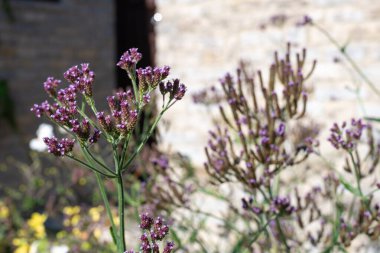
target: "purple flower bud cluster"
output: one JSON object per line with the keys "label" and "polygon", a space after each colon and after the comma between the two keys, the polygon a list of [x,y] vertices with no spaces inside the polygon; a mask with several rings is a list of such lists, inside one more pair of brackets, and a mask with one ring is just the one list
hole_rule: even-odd
{"label": "purple flower bud cluster", "polygon": [[128,50],[120,57],[119,63],[118,61],[117,66],[127,71],[134,71],[135,67],[136,69],[136,64],[141,60],[142,56],[142,54],[138,52],[138,49],[136,48],[132,48]]}
{"label": "purple flower bud cluster", "polygon": [[156,88],[160,82],[167,78],[170,72],[170,66],[158,67],[153,68],[149,66],[145,68],[140,68],[136,70],[138,78],[139,84],[139,89],[141,93],[144,93],[150,89],[152,90]]}
{"label": "purple flower bud cluster", "polygon": [[56,79],[52,77],[48,77],[46,81],[44,83],[44,88],[46,92],[49,96],[53,97],[53,98],[57,96],[57,88],[61,82],[61,80]]}
{"label": "purple flower bud cluster", "polygon": [[41,116],[47,114],[45,115],[50,116],[52,113],[52,107],[49,103],[48,101],[45,101],[40,104],[34,104],[32,108],[30,109],[36,116],[36,117],[40,118]]}
{"label": "purple flower bud cluster", "polygon": [[[290,45],[288,42],[286,55],[281,59],[275,52],[274,62],[269,69],[269,79],[266,85],[262,74],[259,70],[256,75],[252,75],[244,62],[236,71],[236,75],[226,74],[220,81],[225,97],[225,103],[219,107],[222,120],[228,130],[211,132],[208,145],[205,149],[208,161],[205,165],[207,171],[217,182],[229,182],[233,177],[249,188],[258,188],[270,184],[272,177],[284,167],[297,164],[305,160],[318,144],[315,134],[308,133],[303,136],[301,141],[297,141],[296,146],[292,141],[291,131],[287,131],[288,126],[293,126],[291,119],[299,119],[305,116],[307,100],[306,90],[304,82],[310,77],[314,69],[316,62],[314,61],[311,69],[304,75],[304,67],[306,59],[306,50],[296,54],[296,62],[292,61],[290,55]],[[278,94],[277,82],[283,89],[282,94]],[[227,134],[229,129],[232,134]]]}
{"label": "purple flower bud cluster", "polygon": [[[150,178],[141,186],[140,190],[145,198],[145,203],[147,203],[144,208],[148,210],[162,210],[169,211],[174,206],[190,207],[190,198],[195,189],[192,179],[187,173],[177,173],[177,170],[170,165],[168,156],[161,154],[150,160],[154,168],[147,167],[151,169],[150,173]],[[180,166],[188,169],[189,171],[193,169],[184,156],[180,155],[175,155]]]}
{"label": "purple flower bud cluster", "polygon": [[348,127],[347,123],[343,122],[340,127],[336,122],[330,130],[330,136],[328,140],[335,148],[339,150],[341,148],[348,151],[352,151],[360,140],[363,132],[368,126],[368,125],[363,123],[361,119],[355,120],[357,119],[353,119],[352,118],[350,127]]}
{"label": "purple flower bud cluster", "polygon": [[[182,99],[186,92],[186,86],[180,83],[178,79],[173,80],[173,82],[168,81],[167,83],[162,82],[169,76],[170,70],[170,66],[158,67],[153,68],[149,66],[144,68],[140,68],[136,69],[136,65],[141,58],[141,54],[137,50],[137,48],[132,48],[124,53],[121,57],[117,65],[128,72],[130,78],[132,79],[134,84],[138,79],[138,104],[141,103],[142,107],[150,102],[150,97],[149,93],[155,89],[159,86],[161,92],[165,100],[165,94],[169,93],[170,101],[174,100],[172,99],[178,100]],[[137,80],[135,79],[137,74]],[[134,95],[137,97],[137,94]]]}
{"label": "purple flower bud cluster", "polygon": [[161,155],[157,158],[152,159],[152,163],[153,165],[158,167],[162,170],[167,170],[169,167],[169,161],[168,157],[164,155]]}
{"label": "purple flower bud cluster", "polygon": [[286,125],[282,122],[280,122],[277,128],[273,129],[271,133],[268,126],[266,125],[261,128],[258,133],[258,140],[259,142],[256,146],[255,151],[251,151],[255,158],[261,163],[268,164],[275,163],[279,163],[278,157],[283,156],[285,157],[286,151],[280,148],[279,144],[283,143],[285,139]]}
{"label": "purple flower bud cluster", "polygon": [[208,141],[208,145],[205,149],[208,162],[204,164],[207,171],[214,176],[223,178],[228,172],[228,170],[234,166],[235,161],[239,161],[239,158],[233,153],[230,154],[228,146],[231,142],[231,138],[228,130],[226,127],[223,131],[220,127],[217,127],[217,132],[209,131],[210,138]]}
{"label": "purple flower bud cluster", "polygon": [[126,92],[117,92],[116,95],[107,97],[107,101],[110,109],[111,115],[106,115],[104,111],[97,112],[96,116],[99,124],[106,133],[111,135],[117,137],[121,135],[125,136],[132,131],[136,125],[138,118],[138,113],[136,109],[133,109],[134,102],[133,101],[133,93],[129,90]]}
{"label": "purple flower bud cluster", "polygon": [[192,94],[192,99],[195,104],[202,104],[208,106],[208,105],[217,104],[223,101],[224,96],[223,95],[220,90],[217,90],[215,86],[210,87],[212,88],[206,88]]}
{"label": "purple flower bud cluster", "polygon": [[297,208],[291,205],[289,197],[285,197],[275,196],[268,207],[264,205],[262,207],[261,204],[255,204],[253,203],[253,199],[251,196],[248,200],[244,198],[242,198],[242,208],[247,211],[249,211],[256,215],[262,215],[260,214],[265,213],[269,216],[274,216],[272,215],[280,216],[284,216],[282,215],[288,216],[294,213],[297,209]]}
{"label": "purple flower bud cluster", "polygon": [[181,100],[185,94],[187,90],[186,86],[184,84],[180,83],[180,80],[179,79],[175,79],[171,82],[172,81],[165,82],[167,83],[161,82],[160,81],[159,88],[161,93],[164,97],[167,94],[169,94],[169,101],[172,101],[173,99],[177,100]]}
{"label": "purple flower bud cluster", "polygon": [[270,207],[270,212],[276,215],[281,214],[289,215],[293,213],[296,209],[295,207],[291,205],[290,200],[288,197],[284,197],[276,196],[272,201]]}
{"label": "purple flower bud cluster", "polygon": [[380,236],[380,227],[378,221],[380,217],[379,208],[379,204],[375,204],[374,210],[361,209],[357,216],[353,219],[355,220],[351,221],[345,220],[342,216],[340,219],[340,229],[339,238],[341,242],[345,247],[349,247],[354,239],[361,234],[365,234],[373,240],[377,240]]}
{"label": "purple flower bud cluster", "polygon": [[[62,127],[76,135],[81,142],[89,141],[91,143],[95,143],[99,138],[101,133],[96,127],[91,135],[92,129],[89,120],[79,113],[77,106],[78,93],[82,93],[86,98],[86,102],[92,101],[92,87],[95,75],[94,72],[89,69],[89,64],[82,64],[79,66],[73,66],[64,73],[65,79],[71,84],[65,88],[57,89],[61,81],[49,76],[44,83],[44,88],[48,95],[54,99],[55,103],[50,104],[47,100],[40,104],[34,104],[31,110],[38,117],[45,116],[54,122],[59,126]],[[58,144],[62,145],[65,147],[70,147],[72,142],[67,142],[63,141],[62,143],[55,141],[57,139],[48,139],[44,142],[49,146],[49,151],[57,156],[58,152],[62,156],[70,151],[63,151],[68,149],[61,149]]]}
{"label": "purple flower bud cluster", "polygon": [[48,152],[53,154],[56,156],[64,156],[72,151],[74,144],[74,140],[72,140],[65,138],[59,140],[55,137],[50,138],[46,137],[42,139],[48,147]]}
{"label": "purple flower bud cluster", "polygon": [[87,63],[82,63],[79,68],[77,65],[72,67],[69,69],[64,73],[64,77],[68,82],[72,84],[74,89],[75,89],[75,92],[81,92],[85,95],[89,97],[92,97],[93,93],[93,84],[95,76],[94,72],[89,69],[89,64]]}
{"label": "purple flower bud cluster", "polygon": [[[169,227],[163,224],[163,220],[159,217],[155,220],[150,216],[146,213],[139,216],[141,220],[140,227],[144,231],[140,238],[140,253],[161,253],[160,248],[158,242],[163,240],[169,232]],[[165,253],[171,253],[174,248],[174,242],[167,242],[162,252]],[[135,251],[131,250],[124,253],[135,253]]]}
{"label": "purple flower bud cluster", "polygon": [[296,21],[296,26],[300,26],[298,27],[309,25],[313,23],[313,21],[311,17],[307,15],[305,15],[302,19],[297,22]]}

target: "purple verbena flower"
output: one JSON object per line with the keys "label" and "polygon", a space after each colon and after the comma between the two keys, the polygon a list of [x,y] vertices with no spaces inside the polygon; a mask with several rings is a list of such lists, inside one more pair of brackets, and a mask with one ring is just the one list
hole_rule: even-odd
{"label": "purple verbena flower", "polygon": [[149,94],[145,94],[144,96],[143,94],[143,100],[144,104],[148,104],[149,103],[151,98]]}
{"label": "purple verbena flower", "polygon": [[311,17],[307,15],[306,15],[301,19],[303,20],[298,21],[296,24],[296,26],[305,26],[313,23],[313,21]]}
{"label": "purple verbena flower", "polygon": [[90,138],[89,141],[91,144],[95,143],[99,140],[101,133],[101,131],[97,129],[95,129],[93,134]]}
{"label": "purple verbena flower", "polygon": [[94,72],[89,69],[89,64],[87,63],[82,63],[79,68],[78,65],[77,65],[70,68],[64,73],[64,78],[68,81],[73,85],[74,85],[76,91],[82,92],[85,96],[91,97],[92,95],[92,87],[94,80],[95,76]]}
{"label": "purple verbena flower", "polygon": [[140,226],[139,226],[141,229],[150,230],[152,225],[154,221],[152,217],[147,214],[149,213],[145,213],[141,215],[140,216]]}
{"label": "purple verbena flower", "polygon": [[163,253],[171,253],[173,251],[174,247],[175,246],[173,242],[167,242],[166,247],[165,245]]}
{"label": "purple verbena flower", "polygon": [[139,53],[137,48],[132,48],[128,50],[120,57],[119,63],[118,61],[117,66],[127,71],[131,71],[135,68],[137,63],[141,60],[142,56],[141,53]]}
{"label": "purple verbena flower", "polygon": [[105,115],[105,113],[103,112],[98,112],[96,115],[98,121],[100,125],[106,133],[111,134],[114,130],[114,124],[112,120],[110,115]]}
{"label": "purple verbena flower", "polygon": [[161,217],[157,217],[154,223],[154,225],[150,232],[151,234],[152,239],[160,241],[167,235],[169,231],[169,227],[168,226],[163,224],[163,220]]}
{"label": "purple verbena flower", "polygon": [[40,104],[34,104],[32,108],[30,109],[34,114],[35,112],[36,117],[40,118],[43,114],[49,113],[48,117],[49,116],[51,111],[51,105],[47,102],[49,101],[44,101],[44,102],[39,105]]}
{"label": "purple verbena flower", "polygon": [[330,136],[328,140],[336,149],[340,149],[341,148],[345,150],[350,151],[355,148],[355,147],[357,143],[360,139],[364,130],[368,127],[367,125],[363,123],[361,119],[356,120],[352,118],[351,122],[351,126],[347,129],[347,123],[343,122],[340,127],[338,124],[334,123],[333,127],[330,130]]}
{"label": "purple verbena flower", "polygon": [[169,160],[166,156],[162,155],[157,158],[153,159],[152,160],[152,164],[159,167],[163,170],[165,170],[169,168]]}
{"label": "purple verbena flower", "polygon": [[48,95],[54,98],[57,96],[57,92],[56,90],[59,85],[61,82],[61,80],[55,79],[52,77],[48,77],[46,81],[44,83],[44,88]]}
{"label": "purple verbena flower", "polygon": [[62,138],[64,139],[59,140],[55,137],[50,138],[46,137],[42,139],[48,147],[48,152],[53,154],[56,156],[64,156],[68,153],[72,151],[74,144],[74,140],[71,140],[67,138]]}

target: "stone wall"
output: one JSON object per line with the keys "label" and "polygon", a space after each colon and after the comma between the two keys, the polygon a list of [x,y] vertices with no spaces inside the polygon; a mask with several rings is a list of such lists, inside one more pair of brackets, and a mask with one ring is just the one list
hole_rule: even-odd
{"label": "stone wall", "polygon": [[11,0],[11,5],[15,18],[15,22],[9,22],[2,11],[0,15],[0,75],[7,80],[10,89],[10,93],[15,105],[14,111],[19,129],[16,134],[4,121],[0,121],[0,162],[9,155],[25,156],[28,142],[35,134],[37,127],[42,121],[36,119],[30,111],[30,107],[36,102],[40,103],[46,98],[42,84],[49,75],[63,80],[62,73],[71,66],[85,62],[89,62],[96,75],[95,94],[101,99],[115,87],[115,53],[114,8],[113,0],[90,0],[31,1]]}
{"label": "stone wall", "polygon": [[[327,129],[333,121],[347,120],[353,116],[360,117],[364,115],[380,116],[378,97],[368,87],[352,70],[343,59],[340,64],[334,63],[334,58],[342,58],[338,50],[322,34],[312,27],[296,28],[294,23],[307,13],[321,26],[327,29],[342,44],[349,42],[347,49],[352,57],[379,89],[380,71],[380,48],[378,42],[380,38],[380,2],[368,0],[357,1],[329,0],[311,0],[307,1],[287,0],[268,1],[264,0],[157,0],[158,10],[162,15],[162,21],[158,24],[157,35],[157,59],[160,64],[167,64],[171,66],[174,74],[179,77],[188,85],[190,94],[203,88],[216,84],[219,77],[228,71],[233,72],[240,59],[250,60],[255,68],[262,69],[265,73],[272,59],[273,50],[284,50],[287,40],[300,48],[307,46],[310,58],[318,59],[318,65],[314,75],[308,83],[314,90],[309,102],[309,115]],[[172,129],[165,135],[167,141],[165,146],[170,145],[175,149],[190,155],[194,162],[199,166],[204,160],[203,146],[207,143],[207,130],[212,127],[208,111],[201,106],[192,104],[191,97],[187,96],[185,100],[177,105],[168,115]],[[268,26],[263,31],[262,24],[279,14],[288,16],[288,20],[284,25]],[[326,138],[327,130],[322,135],[322,139]],[[323,150],[330,148],[322,146]],[[336,154],[331,152],[331,157]]]}

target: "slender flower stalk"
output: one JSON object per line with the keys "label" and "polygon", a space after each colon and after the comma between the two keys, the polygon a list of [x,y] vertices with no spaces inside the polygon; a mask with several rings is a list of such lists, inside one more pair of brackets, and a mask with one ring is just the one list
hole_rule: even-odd
{"label": "slender flower stalk", "polygon": [[329,31],[317,23],[313,21],[311,17],[306,15],[295,25],[300,26],[307,26],[307,25],[311,26],[315,28],[329,40],[339,51],[347,61],[354,70],[360,77],[370,88],[377,96],[380,96],[380,90],[376,86],[374,82],[372,82],[359,66],[352,58],[346,49],[347,49],[347,45],[343,45],[338,42]]}

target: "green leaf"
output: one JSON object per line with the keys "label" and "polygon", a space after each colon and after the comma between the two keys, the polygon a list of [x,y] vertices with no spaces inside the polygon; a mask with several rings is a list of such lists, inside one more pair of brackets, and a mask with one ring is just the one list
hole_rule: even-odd
{"label": "green leaf", "polygon": [[356,196],[362,198],[362,197],[359,190],[355,187],[350,184],[352,183],[347,182],[341,175],[339,178],[340,183],[342,184],[345,189],[349,191]]}

